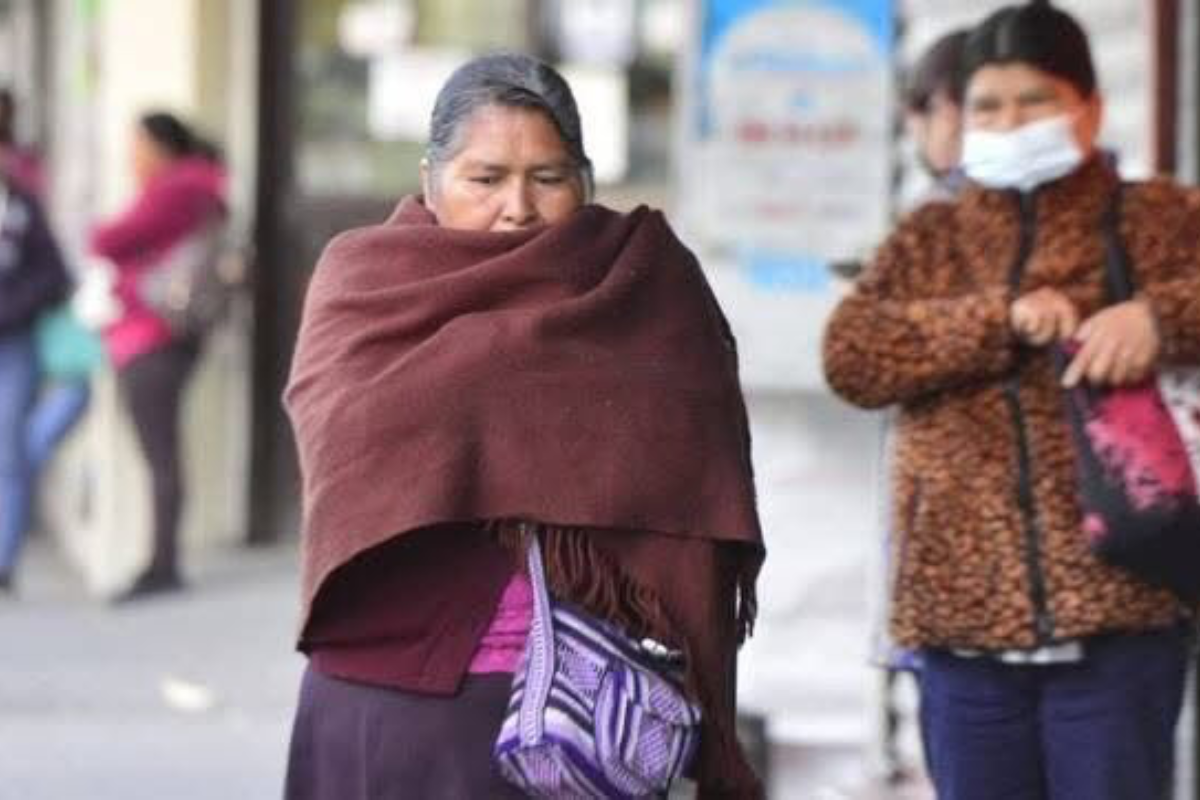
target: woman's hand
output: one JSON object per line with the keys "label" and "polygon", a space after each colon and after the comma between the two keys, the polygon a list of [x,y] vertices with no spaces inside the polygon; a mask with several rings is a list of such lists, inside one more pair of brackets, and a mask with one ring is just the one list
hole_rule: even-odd
{"label": "woman's hand", "polygon": [[1161,341],[1153,313],[1145,300],[1135,299],[1106,308],[1087,320],[1079,329],[1075,337],[1081,346],[1064,374],[1063,385],[1070,388],[1085,380],[1092,384],[1114,386],[1134,384],[1146,379],[1155,367],[1161,348]]}
{"label": "woman's hand", "polygon": [[1042,288],[1026,294],[1013,303],[1010,309],[1010,326],[1019,339],[1027,344],[1039,347],[1071,338],[1079,327],[1079,314],[1074,304],[1063,293],[1051,288]]}

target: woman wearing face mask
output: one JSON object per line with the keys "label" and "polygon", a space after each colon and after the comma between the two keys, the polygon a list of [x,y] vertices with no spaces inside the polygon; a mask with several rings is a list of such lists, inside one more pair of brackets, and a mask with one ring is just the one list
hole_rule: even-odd
{"label": "woman wearing face mask", "polygon": [[[1117,386],[1141,381],[1160,365],[1200,365],[1200,196],[1162,179],[1123,187],[1119,231],[1131,258],[1139,293],[1131,302],[1105,305],[1104,219],[1121,181],[1095,145],[1102,105],[1086,35],[1070,15],[1042,3],[1001,9],[974,30],[968,43],[963,166],[972,183],[957,200],[925,206],[903,221],[831,320],[825,344],[825,368],[831,386],[848,401],[867,408],[900,407],[895,484],[896,566],[891,629],[900,644],[923,650],[922,715],[935,783],[941,800],[1074,798],[1132,800],[1165,796],[1185,673],[1185,623],[1191,612],[1173,596],[1099,561],[1089,549],[1075,496],[1074,454],[1062,397],[1063,383]],[[1070,339],[1081,348],[1060,381],[1048,346]]]}
{"label": "woman wearing face mask", "polygon": [[704,796],[758,798],[761,790],[734,737],[734,670],[737,644],[753,612],[752,585],[762,555],[733,342],[693,255],[673,236],[662,215],[642,207],[628,216],[591,204],[591,170],[571,89],[557,72],[528,56],[498,55],[474,60],[452,75],[435,104],[421,196],[404,199],[387,223],[347,233],[331,242],[313,276],[286,400],[299,445],[304,478],[304,611],[299,646],[310,658],[296,717],[285,795],[290,800],[364,800],[369,797],[502,798],[525,796],[500,776],[491,756],[530,628],[534,604],[522,554],[533,536],[541,542],[551,592],[597,616],[687,652],[688,692],[702,706],[703,726],[695,770]]}

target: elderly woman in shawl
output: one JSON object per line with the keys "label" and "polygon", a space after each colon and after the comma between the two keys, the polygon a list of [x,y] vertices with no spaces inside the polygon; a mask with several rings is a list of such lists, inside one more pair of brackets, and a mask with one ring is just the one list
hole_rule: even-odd
{"label": "elderly woman in shawl", "polygon": [[436,101],[421,196],[404,199],[386,224],[345,233],[329,244],[310,286],[286,403],[298,438],[304,483],[303,608],[299,647],[309,658],[293,734],[286,797],[346,800],[371,797],[498,798],[523,796],[495,768],[492,755],[530,628],[532,604],[524,552],[532,536],[539,542],[551,594],[638,638],[649,637],[685,655],[685,693],[702,711],[700,744],[691,766],[702,796],[759,797],[762,790],[734,738],[736,648],[753,622],[753,585],[763,556],[749,460],[749,441],[732,337],[694,256],[674,236],[661,214],[644,208],[623,215],[591,203],[592,179],[572,92],[554,69],[523,55],[497,55],[474,60],[451,77]]}

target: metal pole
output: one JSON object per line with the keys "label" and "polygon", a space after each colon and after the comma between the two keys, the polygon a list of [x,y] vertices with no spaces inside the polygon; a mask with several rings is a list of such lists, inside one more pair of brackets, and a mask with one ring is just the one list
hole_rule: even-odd
{"label": "metal pole", "polygon": [[248,543],[270,542],[280,532],[281,484],[280,472],[281,420],[280,396],[286,367],[282,328],[286,323],[275,290],[282,280],[286,265],[282,263],[288,200],[291,196],[294,148],[294,109],[295,81],[293,71],[298,25],[297,4],[289,0],[260,0],[258,171],[256,183],[254,238],[255,242],[253,376],[251,474],[253,489],[249,508]]}
{"label": "metal pole", "polygon": [[1178,0],[1153,0],[1153,39],[1152,47],[1154,59],[1152,111],[1153,115],[1154,167],[1157,172],[1173,175],[1178,165],[1177,128],[1179,97],[1178,67],[1180,54],[1180,10]]}

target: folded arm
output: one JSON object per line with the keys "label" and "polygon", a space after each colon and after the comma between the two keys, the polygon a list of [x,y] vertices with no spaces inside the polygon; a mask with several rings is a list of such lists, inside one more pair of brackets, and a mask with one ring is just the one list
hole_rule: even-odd
{"label": "folded arm", "polygon": [[850,295],[837,306],[827,330],[824,345],[825,372],[831,388],[849,402],[871,409],[911,401],[962,383],[1005,374],[1013,365],[1015,347],[1009,321],[1010,293],[1002,287],[939,295],[928,288],[934,264],[953,257],[946,236],[939,236],[934,214],[945,215],[945,207],[915,214],[889,238]]}

